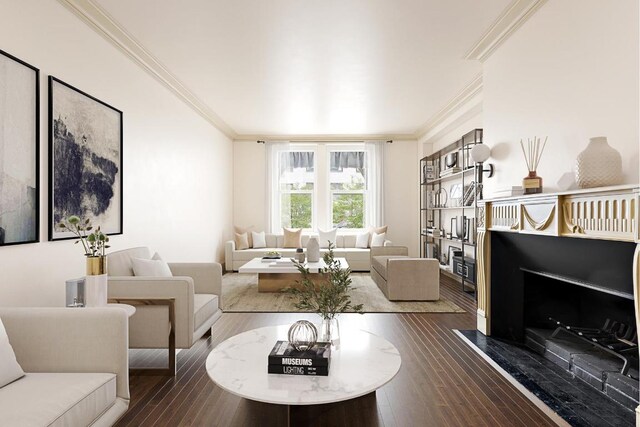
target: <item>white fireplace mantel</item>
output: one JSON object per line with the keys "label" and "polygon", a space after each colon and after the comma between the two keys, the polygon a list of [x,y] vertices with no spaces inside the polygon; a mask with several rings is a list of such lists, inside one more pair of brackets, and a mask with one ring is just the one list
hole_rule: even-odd
{"label": "white fireplace mantel", "polygon": [[[491,232],[528,234],[569,238],[596,239],[636,243],[633,265],[628,266],[633,269],[634,300],[637,329],[640,332],[640,223],[638,211],[640,204],[640,184],[552,193],[546,193],[481,200],[478,205],[477,221],[478,225],[477,248],[477,329],[485,335],[491,335]],[[636,425],[640,427],[640,405],[636,410]]]}

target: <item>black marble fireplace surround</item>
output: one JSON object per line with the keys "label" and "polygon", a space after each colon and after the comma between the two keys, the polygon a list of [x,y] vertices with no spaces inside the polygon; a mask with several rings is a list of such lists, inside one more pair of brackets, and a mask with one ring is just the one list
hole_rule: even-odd
{"label": "black marble fireplace surround", "polygon": [[[632,267],[635,244],[631,243],[586,239],[538,236],[522,234],[493,232],[491,238],[491,337],[506,344],[510,342],[521,348],[529,347],[533,352],[554,363],[599,392],[602,399],[611,401],[614,409],[633,411],[638,403],[638,353],[634,351],[629,359],[631,367],[627,375],[621,375],[622,360],[564,331],[552,338],[556,324],[548,319],[551,317],[567,325],[600,329],[608,318],[635,328]],[[522,362],[514,359],[516,365]]]}

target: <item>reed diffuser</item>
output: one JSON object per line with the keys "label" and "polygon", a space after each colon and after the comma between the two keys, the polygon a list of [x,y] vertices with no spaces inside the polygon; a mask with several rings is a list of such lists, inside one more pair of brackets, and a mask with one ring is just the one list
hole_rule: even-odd
{"label": "reed diffuser", "polygon": [[542,144],[541,142],[541,138],[534,137],[532,140],[528,138],[526,146],[521,138],[520,143],[524,157],[529,173],[523,180],[523,188],[525,194],[534,194],[542,192],[543,184],[542,178],[538,176],[536,172],[547,142],[547,136]]}

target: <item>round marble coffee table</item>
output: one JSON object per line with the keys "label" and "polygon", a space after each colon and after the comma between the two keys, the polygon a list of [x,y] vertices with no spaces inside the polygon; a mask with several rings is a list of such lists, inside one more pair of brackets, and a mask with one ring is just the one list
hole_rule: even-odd
{"label": "round marble coffee table", "polygon": [[298,376],[267,373],[268,355],[277,340],[286,340],[289,324],[284,326],[266,327],[248,331],[232,337],[221,343],[211,352],[206,361],[206,368],[209,376],[216,384],[225,390],[244,398],[265,403],[287,405],[314,405],[338,402],[370,394],[394,378],[401,365],[401,358],[398,351],[393,345],[383,338],[368,332],[352,330],[341,330],[340,347],[332,349],[329,376]]}

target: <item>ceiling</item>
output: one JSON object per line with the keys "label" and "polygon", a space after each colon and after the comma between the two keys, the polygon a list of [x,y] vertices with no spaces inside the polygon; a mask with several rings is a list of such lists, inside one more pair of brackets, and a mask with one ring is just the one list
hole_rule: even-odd
{"label": "ceiling", "polygon": [[509,4],[509,0],[332,0],[316,1],[254,0],[236,1],[202,0],[167,1],[147,0],[94,0],[106,12],[199,99],[240,135],[329,135],[412,134],[440,110],[481,71],[481,62],[462,59],[464,55]]}

